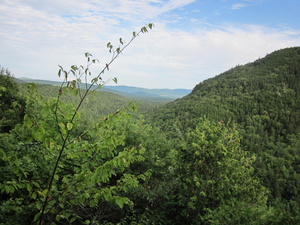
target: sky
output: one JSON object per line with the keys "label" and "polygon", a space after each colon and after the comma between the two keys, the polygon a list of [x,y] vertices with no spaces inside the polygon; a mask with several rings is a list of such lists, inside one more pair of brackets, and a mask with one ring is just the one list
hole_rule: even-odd
{"label": "sky", "polygon": [[[120,37],[127,43],[131,40],[133,30],[137,31],[146,24],[154,22],[154,29],[141,35],[132,42],[110,67],[110,70],[103,75],[103,80],[109,80],[116,76],[118,80],[118,85],[124,85],[147,88],[166,88],[173,89],[180,88],[191,89],[199,83],[237,66],[252,62],[282,48],[300,46],[300,0],[294,0],[120,0],[0,0],[0,65],[10,70],[15,77],[25,77],[34,79],[61,80],[58,76],[58,64],[67,69],[72,65],[86,65],[85,53],[89,52],[101,63],[94,65],[92,77],[97,75],[112,57],[106,46],[109,41],[118,48]],[[109,86],[114,82],[108,82]]]}

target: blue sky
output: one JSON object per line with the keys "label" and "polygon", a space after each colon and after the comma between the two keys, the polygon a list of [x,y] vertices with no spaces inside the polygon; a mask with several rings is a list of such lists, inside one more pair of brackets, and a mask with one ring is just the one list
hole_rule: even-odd
{"label": "blue sky", "polygon": [[262,57],[276,50],[288,47],[300,46],[300,0],[143,0],[43,0],[0,0],[0,65],[9,69],[17,77],[27,77],[37,79],[59,80],[57,73],[59,64],[67,68],[74,64],[85,64],[84,52],[89,52],[101,61],[94,69],[95,75],[111,58],[106,47],[107,42],[117,43],[121,36],[125,41],[131,38],[132,32],[149,23],[155,23],[154,30],[137,38],[111,67],[109,73],[105,73],[103,79],[118,78],[118,85],[125,85],[149,88],[185,88],[192,89],[195,85],[204,80],[217,75],[237,65],[242,65]]}

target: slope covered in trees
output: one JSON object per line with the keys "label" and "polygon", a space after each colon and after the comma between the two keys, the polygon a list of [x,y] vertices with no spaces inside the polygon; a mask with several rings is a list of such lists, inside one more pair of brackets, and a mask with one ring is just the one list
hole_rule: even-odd
{"label": "slope covered in trees", "polygon": [[0,82],[0,99],[1,97],[0,106],[0,131],[6,133],[10,131],[16,124],[22,121],[22,117],[24,116],[24,107],[25,103],[18,93],[18,85],[16,84],[11,76],[11,72],[7,69],[4,68],[0,66],[0,73],[1,77]]}
{"label": "slope covered in trees", "polygon": [[[118,86],[114,86],[104,85],[99,91],[109,92],[128,98],[139,101],[154,103],[158,103],[162,104],[173,101],[176,99],[188,94],[192,91],[188,89],[150,89],[137,87],[125,86],[124,85]],[[47,84],[55,86],[60,86],[61,83],[57,81],[42,80],[25,78],[19,78],[15,80],[20,83],[27,82],[25,83]],[[81,84],[79,88],[85,89],[87,85]],[[97,88],[95,85],[95,89]]]}
{"label": "slope covered in trees", "polygon": [[296,47],[279,50],[244,66],[238,66],[215,77],[200,83],[193,89],[192,93],[184,97],[157,109],[151,113],[150,120],[161,127],[162,131],[168,134],[170,139],[176,137],[194,127],[203,116],[212,121],[227,123],[236,123],[242,136],[241,145],[243,150],[256,154],[255,173],[260,179],[263,185],[270,190],[269,199],[269,204],[278,209],[278,217],[293,223],[299,223],[300,195],[300,144],[299,140],[300,134],[300,47]]}
{"label": "slope covered in trees", "polygon": [[[1,114],[0,153],[0,192],[0,224],[17,224],[173,224],[296,224],[300,223],[299,175],[300,171],[299,96],[299,84],[300,52],[299,48],[291,48],[278,51],[247,65],[234,68],[216,77],[203,82],[196,86],[191,94],[174,102],[167,104],[139,117],[131,112],[136,106],[127,104],[123,107],[112,108],[107,106],[114,99],[115,95],[102,95],[77,88],[76,81],[69,83],[64,81],[61,87],[26,85],[26,90],[19,91],[10,76],[1,71],[0,81],[10,80],[0,83],[0,100],[6,104]],[[81,70],[71,65],[71,69],[76,75]],[[105,98],[103,102],[105,106],[99,104],[98,98]],[[88,62],[95,61],[87,55]],[[69,74],[61,68],[61,74]],[[5,123],[10,125],[7,130]]]}
{"label": "slope covered in trees", "polygon": [[[112,114],[119,109],[133,102],[138,106],[139,112],[144,112],[152,109],[158,106],[163,103],[152,103],[143,101],[133,100],[129,98],[118,95],[110,92],[102,91],[96,91],[87,97],[86,102],[83,102],[81,110],[82,111],[82,115],[88,119],[94,119]],[[57,97],[58,87],[53,85],[47,84],[41,84],[33,83],[36,85],[36,89],[47,99]],[[61,96],[65,101],[69,101],[75,104],[77,101],[75,97],[65,96]],[[27,83],[21,83],[20,88],[22,95],[25,95],[27,91]]]}
{"label": "slope covered in trees", "polygon": [[[214,78],[209,79],[199,84],[193,89],[192,93],[159,109],[154,113],[157,121],[167,121],[165,122],[178,120],[183,124],[187,124],[186,127],[190,127],[199,116],[205,116],[213,120],[219,120],[228,121],[233,119],[239,123],[245,123],[246,116],[260,115],[265,113],[269,113],[272,118],[278,121],[283,120],[289,123],[285,127],[288,132],[293,132],[299,130],[298,124],[300,119],[299,112],[299,86],[300,48],[290,48],[288,49],[280,50],[254,62],[243,66],[238,66]],[[264,112],[266,110],[275,110],[275,113]],[[287,112],[283,107],[293,109]]]}

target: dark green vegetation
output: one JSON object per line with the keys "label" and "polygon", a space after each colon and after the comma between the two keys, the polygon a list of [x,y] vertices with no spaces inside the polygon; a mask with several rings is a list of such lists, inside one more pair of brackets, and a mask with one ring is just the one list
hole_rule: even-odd
{"label": "dark green vegetation", "polygon": [[199,120],[205,116],[209,121],[236,124],[241,136],[241,148],[255,156],[256,160],[254,164],[255,174],[263,185],[270,191],[268,198],[268,204],[276,213],[275,223],[300,224],[300,121],[300,47],[280,50],[268,55],[264,58],[243,66],[238,66],[214,78],[205,81],[197,85],[191,94],[156,110],[152,115],[152,121],[156,124],[160,124],[163,131],[174,137],[186,132],[190,129],[194,129]]}
{"label": "dark green vegetation", "polygon": [[[110,94],[96,92],[88,95],[78,112],[76,108],[80,102],[84,92],[73,86],[60,88],[47,85],[39,86],[23,84],[18,92],[17,86],[6,71],[1,69],[0,84],[1,102],[0,167],[1,177],[0,224],[112,224],[300,224],[300,90],[300,48],[290,48],[278,51],[247,65],[234,68],[216,77],[198,84],[190,94],[180,99],[157,108],[145,106],[141,113],[131,112],[136,108],[126,99]],[[52,177],[53,166],[58,161],[56,171]],[[61,151],[61,160],[55,160]],[[136,103],[142,108],[142,103]],[[52,182],[51,189],[48,182]]]}
{"label": "dark green vegetation", "polygon": [[0,112],[1,110],[0,119],[0,131],[5,133],[10,131],[10,130],[14,128],[15,125],[21,122],[24,115],[24,109],[25,103],[24,99],[19,96],[18,93],[18,86],[11,77],[11,74],[9,70],[4,68],[0,66],[0,72],[1,76],[0,85],[0,99],[1,97],[0,106]]}

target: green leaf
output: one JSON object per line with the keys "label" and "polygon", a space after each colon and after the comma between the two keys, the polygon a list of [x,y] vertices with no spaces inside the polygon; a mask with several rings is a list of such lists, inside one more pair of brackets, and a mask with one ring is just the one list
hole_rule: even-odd
{"label": "green leaf", "polygon": [[28,115],[27,113],[24,117],[24,124],[27,128],[31,128],[33,124],[32,120],[31,119]]}
{"label": "green leaf", "polygon": [[62,216],[60,215],[56,215],[56,221],[58,221],[59,222],[62,218]]}
{"label": "green leaf", "polygon": [[37,213],[34,217],[34,221],[33,219],[34,222],[38,220],[40,217],[41,213]]}
{"label": "green leaf", "polygon": [[32,187],[30,183],[28,183],[27,182],[26,187],[29,192],[32,190]]}
{"label": "green leaf", "polygon": [[33,192],[31,197],[34,199],[38,198],[37,197],[37,193],[35,192]]}
{"label": "green leaf", "polygon": [[7,194],[12,193],[15,191],[14,187],[9,185],[7,185],[6,187],[5,185],[5,190]]}
{"label": "green leaf", "polygon": [[122,199],[118,198],[117,197],[116,201],[115,201],[118,206],[122,209],[124,205],[124,203]]}
{"label": "green leaf", "polygon": [[51,141],[50,140],[49,147],[51,149],[53,149],[55,146],[55,142]]}
{"label": "green leaf", "polygon": [[113,81],[113,82],[117,84],[117,78],[116,77],[112,79]]}
{"label": "green leaf", "polygon": [[35,187],[40,188],[40,186],[37,182],[33,181],[32,182],[32,183]]}
{"label": "green leaf", "polygon": [[55,173],[54,178],[55,180],[59,180],[59,176],[56,174]]}
{"label": "green leaf", "polygon": [[38,191],[38,195],[39,194],[45,198],[47,197],[48,189],[43,190],[42,192],[40,191]]}
{"label": "green leaf", "polygon": [[92,56],[90,53],[86,52],[85,54],[85,58],[86,56],[87,58]]}
{"label": "green leaf", "polygon": [[74,217],[73,217],[70,219],[70,223],[72,223],[78,218]]}
{"label": "green leaf", "polygon": [[4,160],[6,157],[6,155],[3,149],[0,149],[0,159]]}
{"label": "green leaf", "polygon": [[70,130],[73,128],[73,123],[67,123],[67,129]]}
{"label": "green leaf", "polygon": [[148,26],[151,30],[152,29],[154,25],[153,23],[149,23]]}
{"label": "green leaf", "polygon": [[59,68],[58,74],[59,78],[61,75],[62,70],[63,72],[63,67],[59,65],[58,65],[60,69]]}
{"label": "green leaf", "polygon": [[98,78],[96,77],[92,79],[91,82],[93,83],[97,83],[98,82]]}
{"label": "green leaf", "polygon": [[61,129],[65,129],[65,124],[63,122],[59,122],[58,124]]}
{"label": "green leaf", "polygon": [[148,32],[147,28],[145,26],[141,28],[141,32],[144,33]]}
{"label": "green leaf", "polygon": [[32,130],[32,136],[38,141],[43,141],[45,133],[45,129],[43,127],[39,126],[40,127],[34,127],[30,130]]}
{"label": "green leaf", "polygon": [[72,65],[71,68],[72,70],[76,71],[78,69],[76,65]]}

